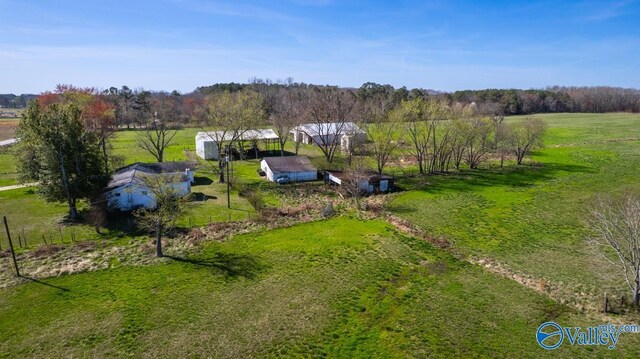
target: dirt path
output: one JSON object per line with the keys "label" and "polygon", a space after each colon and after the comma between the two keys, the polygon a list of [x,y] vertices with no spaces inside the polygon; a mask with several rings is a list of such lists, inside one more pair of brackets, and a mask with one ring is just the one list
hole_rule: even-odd
{"label": "dirt path", "polygon": [[588,311],[593,315],[611,318],[605,314],[601,313],[599,305],[601,304],[593,293],[586,293],[578,288],[574,288],[564,283],[553,281],[546,278],[539,278],[523,273],[514,270],[504,263],[488,258],[483,258],[465,255],[457,250],[454,245],[445,238],[439,238],[430,236],[424,231],[408,221],[386,212],[385,217],[388,222],[397,228],[401,232],[425,240],[433,245],[449,252],[459,259],[477,265],[490,272],[515,281],[522,285],[546,296],[558,302],[572,307],[581,311]]}
{"label": "dirt path", "polygon": [[8,186],[0,187],[0,191],[5,191],[23,188],[36,186],[38,184],[36,183],[29,183],[25,184],[13,185]]}

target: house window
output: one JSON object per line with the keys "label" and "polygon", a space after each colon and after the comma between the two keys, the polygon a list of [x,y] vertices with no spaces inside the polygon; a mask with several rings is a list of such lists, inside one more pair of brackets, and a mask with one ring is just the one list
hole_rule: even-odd
{"label": "house window", "polygon": [[121,193],[115,193],[116,198],[117,197],[121,196]]}

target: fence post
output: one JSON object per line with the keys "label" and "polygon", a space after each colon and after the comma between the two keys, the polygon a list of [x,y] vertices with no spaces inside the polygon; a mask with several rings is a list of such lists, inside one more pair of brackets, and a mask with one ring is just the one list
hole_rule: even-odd
{"label": "fence post", "polygon": [[15,253],[10,235],[10,233],[6,216],[3,216],[3,219],[6,231],[9,244],[15,269],[16,271],[16,276],[20,277],[19,268],[17,262]]}
{"label": "fence post", "polygon": [[608,295],[605,291],[604,306],[604,313],[608,313],[609,309],[609,300]]}

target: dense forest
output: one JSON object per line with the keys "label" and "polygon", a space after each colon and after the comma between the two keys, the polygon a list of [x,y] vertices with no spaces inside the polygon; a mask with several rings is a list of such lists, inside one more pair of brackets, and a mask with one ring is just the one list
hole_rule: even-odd
{"label": "dense forest", "polygon": [[[610,87],[563,87],[557,86],[544,89],[532,89],[528,90],[508,89],[463,90],[450,93],[416,88],[410,90],[405,87],[395,88],[390,85],[383,85],[369,82],[364,84],[359,88],[345,89],[352,91],[361,99],[382,94],[391,99],[391,103],[397,103],[401,101],[420,97],[424,99],[430,98],[445,101],[452,105],[457,103],[463,106],[473,104],[483,113],[498,115],[522,115],[538,113],[575,112],[601,113],[606,112],[640,112],[640,90]],[[139,89],[132,89],[126,86],[119,88],[113,87],[100,92],[116,106],[120,125],[134,125],[136,117],[140,118],[152,113],[173,117],[175,121],[184,123],[193,118],[194,112],[205,96],[223,92],[236,92],[246,89],[258,89],[262,87],[275,87],[300,91],[309,91],[314,88],[331,87],[294,82],[290,79],[279,81],[262,80],[253,78],[247,83],[221,83],[199,87],[191,93],[182,94],[176,91],[170,92],[152,92]],[[0,107],[24,108],[30,100],[38,96],[31,94],[0,94]]]}

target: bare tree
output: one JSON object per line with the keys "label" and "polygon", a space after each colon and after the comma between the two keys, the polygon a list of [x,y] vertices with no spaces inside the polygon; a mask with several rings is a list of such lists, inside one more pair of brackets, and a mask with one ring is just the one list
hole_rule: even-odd
{"label": "bare tree", "polygon": [[266,104],[268,120],[279,137],[279,141],[281,156],[284,156],[284,147],[289,137],[289,131],[301,122],[304,110],[303,104],[304,98],[304,93],[297,88],[293,87],[285,87],[281,85],[261,86],[263,96]]}
{"label": "bare tree", "polygon": [[403,134],[403,123],[399,121],[398,116],[387,116],[383,114],[380,114],[375,121],[368,126],[367,133],[370,140],[370,148],[377,165],[377,169],[378,173],[381,173],[391,157],[395,152],[399,146],[399,142]]}
{"label": "bare tree", "polygon": [[498,155],[500,159],[500,167],[503,167],[506,156],[510,149],[509,138],[509,129],[507,125],[503,121],[495,122],[495,148]]}
{"label": "bare tree", "polygon": [[632,293],[632,297],[636,306],[640,305],[640,198],[636,195],[628,195],[625,199],[615,200],[609,197],[599,199],[587,220],[595,235],[589,241],[605,259],[618,267]]}
{"label": "bare tree", "polygon": [[493,132],[493,124],[489,118],[475,118],[464,120],[469,123],[469,132],[467,138],[465,163],[472,169],[475,169],[486,158],[486,154],[490,151],[492,143],[491,140],[491,136]]}
{"label": "bare tree", "polygon": [[427,153],[430,158],[428,165],[428,171],[431,173],[448,171],[449,164],[453,155],[453,147],[451,141],[454,134],[453,127],[453,121],[459,114],[444,103],[432,101],[428,107],[428,119],[432,134],[431,139],[431,153]]}
{"label": "bare tree", "polygon": [[225,162],[222,154],[226,145],[230,146],[239,141],[245,133],[264,119],[265,113],[261,95],[254,91],[247,90],[243,90],[238,92],[225,92],[214,95],[208,96],[205,100],[207,104],[207,114],[205,118],[205,126],[212,127],[217,131],[206,132],[211,139],[216,143],[219,159],[219,163],[220,183],[224,183],[224,170]]}
{"label": "bare tree", "polygon": [[344,171],[341,187],[346,194],[353,199],[357,210],[361,210],[361,200],[365,193],[364,185],[368,184],[369,172],[365,164],[365,160],[363,157],[359,157],[352,161],[351,165]]}
{"label": "bare tree", "polygon": [[165,150],[171,143],[177,132],[177,131],[169,128],[165,123],[158,120],[155,120],[148,124],[144,130],[138,132],[137,138],[139,147],[152,155],[159,162],[163,162]]}
{"label": "bare tree", "polygon": [[543,137],[546,132],[547,126],[545,122],[539,119],[533,118],[525,118],[523,121],[510,125],[508,137],[511,148],[516,157],[517,164],[521,165],[524,158],[532,149],[542,146]]}
{"label": "bare tree", "polygon": [[420,97],[407,101],[403,101],[395,108],[390,112],[389,116],[399,121],[404,122],[410,139],[412,143],[413,153],[416,157],[416,161],[419,167],[419,173],[423,174],[427,165],[426,161],[433,128],[427,120],[428,116],[428,107],[426,102]]}
{"label": "bare tree", "polygon": [[169,174],[165,175],[151,175],[144,178],[143,183],[149,190],[148,196],[152,199],[156,207],[152,209],[142,208],[133,213],[139,226],[155,234],[156,240],[156,257],[163,257],[162,242],[162,237],[176,227],[177,220],[184,212],[189,200],[189,196],[181,196],[178,190],[173,185],[177,180],[178,174]]}
{"label": "bare tree", "polygon": [[[341,140],[341,135],[349,130],[348,123],[352,121],[354,107],[356,103],[356,96],[350,89],[341,89],[334,87],[318,87],[313,89],[312,93],[308,102],[308,110],[307,114],[317,133],[314,139],[328,162],[332,162]],[[335,125],[328,125],[331,123]]]}

